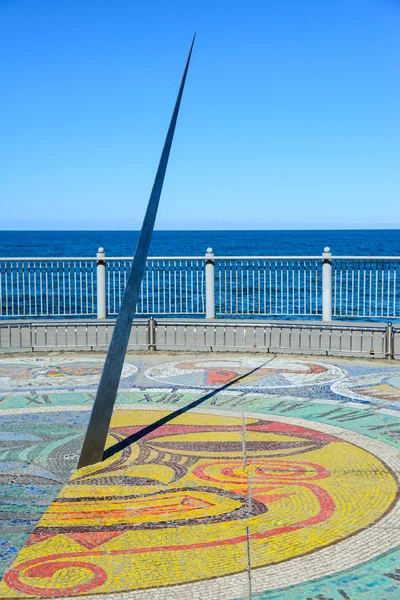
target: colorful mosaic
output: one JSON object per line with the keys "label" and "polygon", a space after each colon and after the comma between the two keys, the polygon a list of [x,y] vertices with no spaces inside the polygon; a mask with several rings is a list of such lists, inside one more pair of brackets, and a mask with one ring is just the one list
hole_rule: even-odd
{"label": "colorful mosaic", "polygon": [[159,365],[146,371],[146,376],[159,382],[188,387],[213,387],[225,384],[240,376],[246,375],[245,380],[238,381],[235,386],[245,389],[266,389],[295,388],[303,386],[331,383],[345,376],[336,365],[304,361],[273,358],[251,357],[253,358],[237,358],[187,359]]}
{"label": "colorful mosaic", "polygon": [[[383,396],[380,383],[396,388],[400,367],[370,362],[289,360],[277,359],[230,358],[173,360],[168,371],[166,356],[135,360],[134,374],[120,392],[108,442],[109,447],[128,437],[137,440],[101,464],[74,472],[93,397],[91,386],[68,388],[0,393],[0,528],[7,533],[0,545],[0,558],[7,570],[0,588],[0,598],[65,597],[115,594],[120,598],[162,599],[213,598],[248,599],[250,562],[252,597],[261,600],[397,600],[400,596],[399,478],[400,468],[400,407],[393,395]],[[143,438],[135,438],[142,429],[201,397],[201,388],[208,395],[203,404],[153,428]],[[210,391],[255,368],[254,362],[273,367],[247,385],[246,377],[230,388],[210,395]],[[185,380],[181,373],[162,378],[158,375],[183,370],[191,364]],[[280,375],[281,388],[267,386]],[[199,386],[199,370],[204,381]]]}
{"label": "colorful mosaic", "polygon": [[396,371],[392,373],[389,372],[382,373],[372,373],[367,375],[363,375],[345,379],[338,382],[333,386],[333,390],[336,392],[352,398],[363,400],[364,399],[375,400],[400,401],[400,374]]}
{"label": "colorful mosaic", "polygon": [[[68,389],[72,388],[79,389],[90,387],[96,387],[100,378],[104,361],[99,359],[87,358],[83,360],[71,359],[57,359],[56,365],[53,359],[45,358],[25,358],[21,360],[0,359],[0,389],[3,391],[24,390],[22,391],[50,389]],[[121,377],[121,383],[127,385],[125,380],[136,373],[137,369],[134,365],[125,363]]]}

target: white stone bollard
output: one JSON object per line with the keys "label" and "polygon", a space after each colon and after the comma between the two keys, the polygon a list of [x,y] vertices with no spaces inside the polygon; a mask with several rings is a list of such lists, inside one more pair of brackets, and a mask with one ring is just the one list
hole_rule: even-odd
{"label": "white stone bollard", "polygon": [[97,253],[97,319],[106,319],[106,272],[105,253],[104,248],[100,247]]}
{"label": "white stone bollard", "polygon": [[208,247],[206,254],[205,274],[206,286],[206,319],[215,319],[215,270],[213,249]]}
{"label": "white stone bollard", "polygon": [[322,262],[322,321],[332,321],[332,264],[331,257],[332,255],[329,247],[325,247],[322,256],[323,261]]}
{"label": "white stone bollard", "polygon": [[388,322],[386,326],[385,345],[385,357],[390,360],[394,358],[394,335],[393,326],[392,322]]}
{"label": "white stone bollard", "polygon": [[157,324],[154,318],[150,316],[150,318],[147,325],[148,329],[148,350],[151,351],[155,351],[156,349],[156,330]]}

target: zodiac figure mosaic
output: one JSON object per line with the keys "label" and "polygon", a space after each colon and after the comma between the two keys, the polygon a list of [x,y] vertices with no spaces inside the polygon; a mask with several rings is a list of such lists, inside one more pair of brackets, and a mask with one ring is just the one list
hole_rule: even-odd
{"label": "zodiac figure mosaic", "polygon": [[[23,391],[53,389],[76,389],[95,388],[100,378],[104,362],[103,360],[93,358],[75,359],[66,358],[58,359],[56,364],[49,358],[25,358],[17,362],[6,359],[0,359],[0,390],[5,391],[12,391],[16,390]],[[122,372],[121,381],[122,387],[125,380],[137,372],[137,368],[129,363],[125,363]]]}
{"label": "zodiac figure mosaic", "polygon": [[400,400],[400,374],[396,371],[389,373],[377,373],[365,374],[361,376],[350,377],[336,383],[332,387],[333,391],[348,397],[362,400],[369,399],[373,399],[397,402]]}
{"label": "zodiac figure mosaic", "polygon": [[[290,560],[302,560],[324,550],[326,562],[322,560],[324,575],[334,568],[337,544],[343,543],[339,552],[348,553],[347,539],[369,535],[366,550],[372,557],[381,550],[382,539],[374,533],[374,527],[390,516],[396,505],[398,486],[392,467],[379,457],[379,445],[373,446],[373,451],[349,440],[350,433],[334,426],[310,424],[301,419],[277,418],[254,414],[243,419],[238,413],[203,412],[183,414],[149,433],[102,463],[81,469],[74,473],[42,518],[0,585],[0,598],[59,597],[81,594],[116,592],[162,586],[186,585],[219,577],[234,577],[247,569],[247,527],[250,535],[253,569],[275,569]],[[113,445],[169,413],[164,410],[145,410],[132,407],[114,412],[108,445]],[[319,577],[319,567],[315,566],[309,577]],[[386,535],[386,547],[397,544]],[[350,553],[345,559],[354,560]]]}
{"label": "zodiac figure mosaic", "polygon": [[[158,365],[147,370],[145,376],[160,382],[180,386],[205,388],[203,387],[215,387],[228,383],[241,375],[247,374],[245,381],[239,381],[234,385],[243,389],[255,390],[260,389],[271,389],[328,384],[343,378],[343,372],[339,367],[330,364],[277,358],[269,359],[259,357],[253,358],[238,358],[187,359]],[[247,375],[249,371],[256,369],[254,373]]]}

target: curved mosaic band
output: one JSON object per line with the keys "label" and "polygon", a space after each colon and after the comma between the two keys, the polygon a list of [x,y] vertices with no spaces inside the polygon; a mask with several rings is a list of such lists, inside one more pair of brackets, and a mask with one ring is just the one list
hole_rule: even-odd
{"label": "curved mosaic band", "polygon": [[[241,415],[223,411],[198,410],[179,417],[179,422],[165,426],[104,463],[79,470],[48,510],[6,577],[0,591],[5,598],[21,598],[30,594],[66,597],[75,594],[123,592],[131,588],[131,597],[151,597],[150,588],[168,585],[176,598],[199,591],[201,582],[201,593],[227,598],[244,586],[243,572],[246,567],[246,527],[250,527],[253,565],[252,580],[254,591],[265,591],[266,581],[270,590],[303,582],[306,576],[315,579],[367,560],[398,544],[395,526],[399,518],[397,474],[400,470],[400,452],[381,443],[341,428],[290,418],[246,413],[246,442],[247,464],[243,464]],[[112,439],[117,440],[154,419],[155,411],[118,410],[113,417]],[[155,574],[154,564],[169,566]],[[251,515],[246,508],[250,490]]]}

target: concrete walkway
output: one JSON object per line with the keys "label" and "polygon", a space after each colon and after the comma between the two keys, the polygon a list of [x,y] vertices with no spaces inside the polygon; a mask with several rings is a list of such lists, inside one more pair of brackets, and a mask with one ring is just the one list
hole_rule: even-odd
{"label": "concrete walkway", "polygon": [[76,465],[104,358],[81,354],[43,357],[1,357],[0,366],[0,572],[5,574],[0,586],[0,598],[99,597],[172,600],[177,599],[360,600],[397,600],[400,596],[400,513],[399,492],[400,454],[400,367],[397,363],[250,354],[128,355],[108,441],[108,459],[99,465],[75,471]]}

